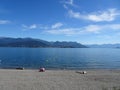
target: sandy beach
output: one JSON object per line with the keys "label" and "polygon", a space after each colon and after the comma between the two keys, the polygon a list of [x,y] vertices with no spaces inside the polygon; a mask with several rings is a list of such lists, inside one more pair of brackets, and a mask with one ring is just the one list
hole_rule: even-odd
{"label": "sandy beach", "polygon": [[87,74],[82,74],[78,73],[81,71],[77,70],[46,70],[46,72],[38,72],[38,70],[16,70],[0,69],[0,90],[120,90],[120,70],[86,70],[87,72]]}

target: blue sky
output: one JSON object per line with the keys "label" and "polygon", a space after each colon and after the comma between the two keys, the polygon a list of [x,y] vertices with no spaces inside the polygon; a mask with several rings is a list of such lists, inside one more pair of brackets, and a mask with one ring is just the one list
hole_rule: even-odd
{"label": "blue sky", "polygon": [[28,37],[37,38],[50,41],[75,41],[79,42],[83,44],[99,44],[116,43],[120,43],[120,38],[119,40],[120,34],[120,0],[0,0],[0,37]]}

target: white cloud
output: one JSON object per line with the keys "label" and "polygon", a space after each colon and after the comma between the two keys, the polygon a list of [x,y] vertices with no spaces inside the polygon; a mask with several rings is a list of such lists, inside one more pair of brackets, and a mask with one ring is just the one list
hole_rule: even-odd
{"label": "white cloud", "polygon": [[69,16],[73,18],[79,19],[83,19],[92,21],[97,22],[108,21],[106,22],[112,21],[116,19],[116,17],[120,15],[120,11],[116,10],[118,9],[112,8],[114,9],[109,9],[105,11],[100,11],[87,14],[83,14],[79,12],[75,12],[71,10],[68,11]]}
{"label": "white cloud", "polygon": [[115,30],[120,30],[120,24],[113,24],[109,26],[108,24],[107,27],[108,27]]}
{"label": "white cloud", "polygon": [[64,3],[65,4],[67,4],[73,6],[74,5],[73,1],[74,3],[74,0],[65,0]]}
{"label": "white cloud", "polygon": [[63,24],[59,22],[57,23],[56,23],[52,25],[47,25],[35,24],[28,25],[22,24],[23,31],[24,30],[33,30],[38,29],[43,30],[54,29],[58,29],[63,26]]}
{"label": "white cloud", "polygon": [[51,34],[55,34],[60,35],[58,34],[63,35],[70,35],[68,36],[75,35],[88,34],[99,34],[103,31],[109,31],[107,30],[111,31],[109,30],[114,31],[112,30],[116,31],[115,30],[117,31],[120,30],[120,24],[108,24],[104,25],[90,25],[78,28],[69,28],[57,29],[53,29],[45,31],[46,32]]}
{"label": "white cloud", "polygon": [[28,27],[31,29],[36,29],[38,27],[36,26],[38,25],[34,24]]}
{"label": "white cloud", "polygon": [[29,26],[23,24],[22,26],[24,30],[30,30],[37,29],[37,25],[35,24],[33,24]]}
{"label": "white cloud", "polygon": [[90,33],[101,33],[103,31],[111,31],[115,30],[113,31],[118,30],[116,31],[120,30],[120,24],[107,24],[103,25],[89,25],[84,28],[84,31]]}
{"label": "white cloud", "polygon": [[45,32],[52,34],[58,34],[56,35],[60,34],[67,35],[71,35],[78,34],[79,31],[80,33],[79,29],[81,28],[63,28],[65,29],[60,29],[56,30],[52,29],[54,30],[48,30]]}
{"label": "white cloud", "polygon": [[63,3],[63,7],[66,9],[68,9],[69,6],[75,7],[79,7],[74,3],[74,0],[65,0],[61,3]]}
{"label": "white cloud", "polygon": [[8,20],[0,20],[0,24],[7,24],[11,22]]}
{"label": "white cloud", "polygon": [[68,6],[65,4],[64,3],[63,7],[68,10]]}
{"label": "white cloud", "polygon": [[99,33],[99,31],[103,28],[101,26],[97,25],[89,25],[83,28],[85,32],[86,32]]}
{"label": "white cloud", "polygon": [[68,0],[68,4],[73,5],[74,5],[73,1],[74,2],[73,0]]}
{"label": "white cloud", "polygon": [[40,24],[39,29],[46,30],[50,28],[51,27],[41,25]]}
{"label": "white cloud", "polygon": [[60,27],[64,25],[63,24],[59,22],[57,23],[56,23],[50,27],[53,29],[60,28]]}

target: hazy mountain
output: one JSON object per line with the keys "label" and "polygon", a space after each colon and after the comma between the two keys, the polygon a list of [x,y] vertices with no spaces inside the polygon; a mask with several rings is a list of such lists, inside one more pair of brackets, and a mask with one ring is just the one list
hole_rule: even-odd
{"label": "hazy mountain", "polygon": [[52,45],[53,47],[57,47],[68,48],[85,48],[87,47],[79,43],[75,42],[68,42],[62,41],[64,42],[55,41],[57,42],[53,42]]}
{"label": "hazy mountain", "polygon": [[27,38],[14,38],[4,37],[0,37],[0,47],[52,47],[67,48],[87,48],[87,47],[79,43],[75,42],[58,42],[60,41],[54,42],[50,42],[43,40],[39,39]]}
{"label": "hazy mountain", "polygon": [[102,44],[100,45],[96,44],[92,44],[94,45],[85,45],[91,48],[120,48],[120,44]]}

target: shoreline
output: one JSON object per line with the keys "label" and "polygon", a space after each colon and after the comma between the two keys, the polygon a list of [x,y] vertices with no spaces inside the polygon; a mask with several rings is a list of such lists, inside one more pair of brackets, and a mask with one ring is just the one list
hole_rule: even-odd
{"label": "shoreline", "polygon": [[[120,70],[120,68],[71,68],[73,69],[69,68],[49,68],[41,67],[41,68],[45,68],[47,70],[72,70],[70,71],[79,70]],[[19,67],[3,67],[5,68],[0,67],[0,71],[2,69],[7,70],[5,69],[12,70],[17,70],[17,68],[24,68],[24,70],[39,70],[40,68],[33,68]]]}

